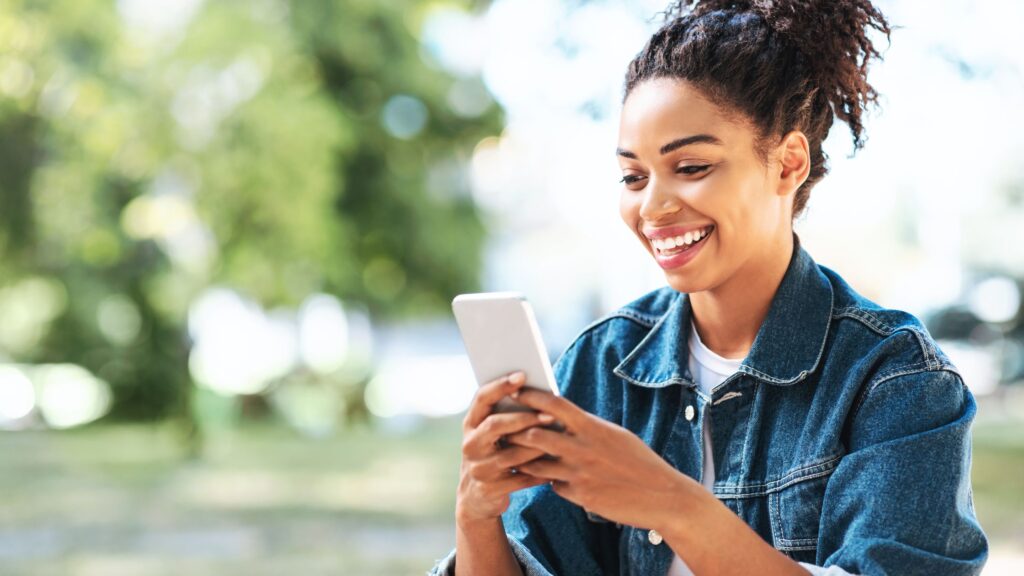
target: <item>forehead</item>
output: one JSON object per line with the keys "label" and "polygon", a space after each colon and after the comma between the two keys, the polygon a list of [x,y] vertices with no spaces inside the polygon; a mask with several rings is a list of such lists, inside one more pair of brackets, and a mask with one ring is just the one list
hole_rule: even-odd
{"label": "forehead", "polygon": [[665,78],[659,78],[646,81],[634,87],[622,107],[619,130],[619,147],[631,150],[656,148],[675,138],[696,134],[711,134],[722,140],[726,146],[736,145],[750,136],[747,126],[728,114],[726,110],[712,102],[696,86],[684,81]]}

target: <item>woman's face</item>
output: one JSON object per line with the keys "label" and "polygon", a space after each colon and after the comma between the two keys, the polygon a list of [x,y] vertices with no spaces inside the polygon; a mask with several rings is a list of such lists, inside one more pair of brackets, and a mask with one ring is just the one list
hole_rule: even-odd
{"label": "woman's face", "polygon": [[663,269],[669,284],[678,291],[687,293],[713,289],[732,277],[756,277],[761,262],[775,262],[779,251],[791,238],[791,215],[792,192],[786,193],[772,161],[766,166],[754,152],[755,132],[744,120],[729,117],[688,82],[663,78],[646,81],[633,89],[622,108],[617,155],[624,179],[620,203],[621,217]]}

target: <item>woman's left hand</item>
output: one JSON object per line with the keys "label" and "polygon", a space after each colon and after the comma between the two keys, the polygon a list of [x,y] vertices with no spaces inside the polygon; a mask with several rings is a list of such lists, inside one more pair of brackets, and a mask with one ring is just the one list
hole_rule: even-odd
{"label": "woman's left hand", "polygon": [[564,398],[545,392],[523,388],[517,396],[519,402],[554,417],[565,426],[566,432],[561,432],[535,427],[506,436],[508,443],[540,449],[558,459],[537,459],[516,468],[530,475],[549,479],[553,490],[559,495],[591,512],[614,522],[642,528],[659,528],[671,519],[688,498],[698,498],[710,495],[697,482],[681,473],[665,461],[640,438],[629,430],[588,413]]}

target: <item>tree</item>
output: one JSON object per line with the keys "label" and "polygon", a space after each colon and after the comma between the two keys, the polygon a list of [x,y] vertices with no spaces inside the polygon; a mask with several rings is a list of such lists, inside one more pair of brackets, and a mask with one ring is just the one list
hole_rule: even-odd
{"label": "tree", "polygon": [[[181,27],[154,33],[127,22],[111,0],[6,1],[0,18],[0,304],[50,312],[31,316],[28,330],[0,332],[0,349],[13,360],[28,362],[76,362],[112,384],[115,418],[155,419],[181,412],[189,391],[187,313],[190,299],[210,284],[228,284],[269,306],[294,305],[313,290],[330,292],[345,300],[365,303],[377,318],[445,312],[454,293],[476,289],[484,229],[463,175],[473,144],[501,128],[501,111],[494,105],[471,117],[456,114],[445,100],[456,79],[423,63],[415,34],[426,9],[419,3],[328,0],[317,2],[205,2]],[[49,308],[40,305],[40,291],[16,288],[47,285]]]}

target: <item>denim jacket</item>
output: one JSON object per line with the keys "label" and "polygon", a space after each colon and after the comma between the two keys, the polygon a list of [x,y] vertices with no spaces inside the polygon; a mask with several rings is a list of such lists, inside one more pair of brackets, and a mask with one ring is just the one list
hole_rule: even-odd
{"label": "denim jacket", "polygon": [[[977,408],[958,371],[915,316],[902,311],[882,308],[854,291],[835,271],[815,263],[794,234],[794,253],[750,351],[737,372],[705,395],[696,387],[688,370],[689,297],[667,286],[651,292],[587,326],[560,356],[553,367],[562,394],[581,408],[632,431],[671,465],[699,482],[702,474],[702,427],[706,415],[713,414],[714,495],[770,544],[795,560],[823,566],[836,565],[853,574],[978,574],[987,556],[988,542],[975,516],[970,483],[970,427]],[[510,506],[501,517],[513,552],[526,575],[665,575],[674,554],[668,543],[649,537],[649,529],[610,522],[556,495],[548,484],[512,492]],[[427,574],[454,574],[454,549]]]}

